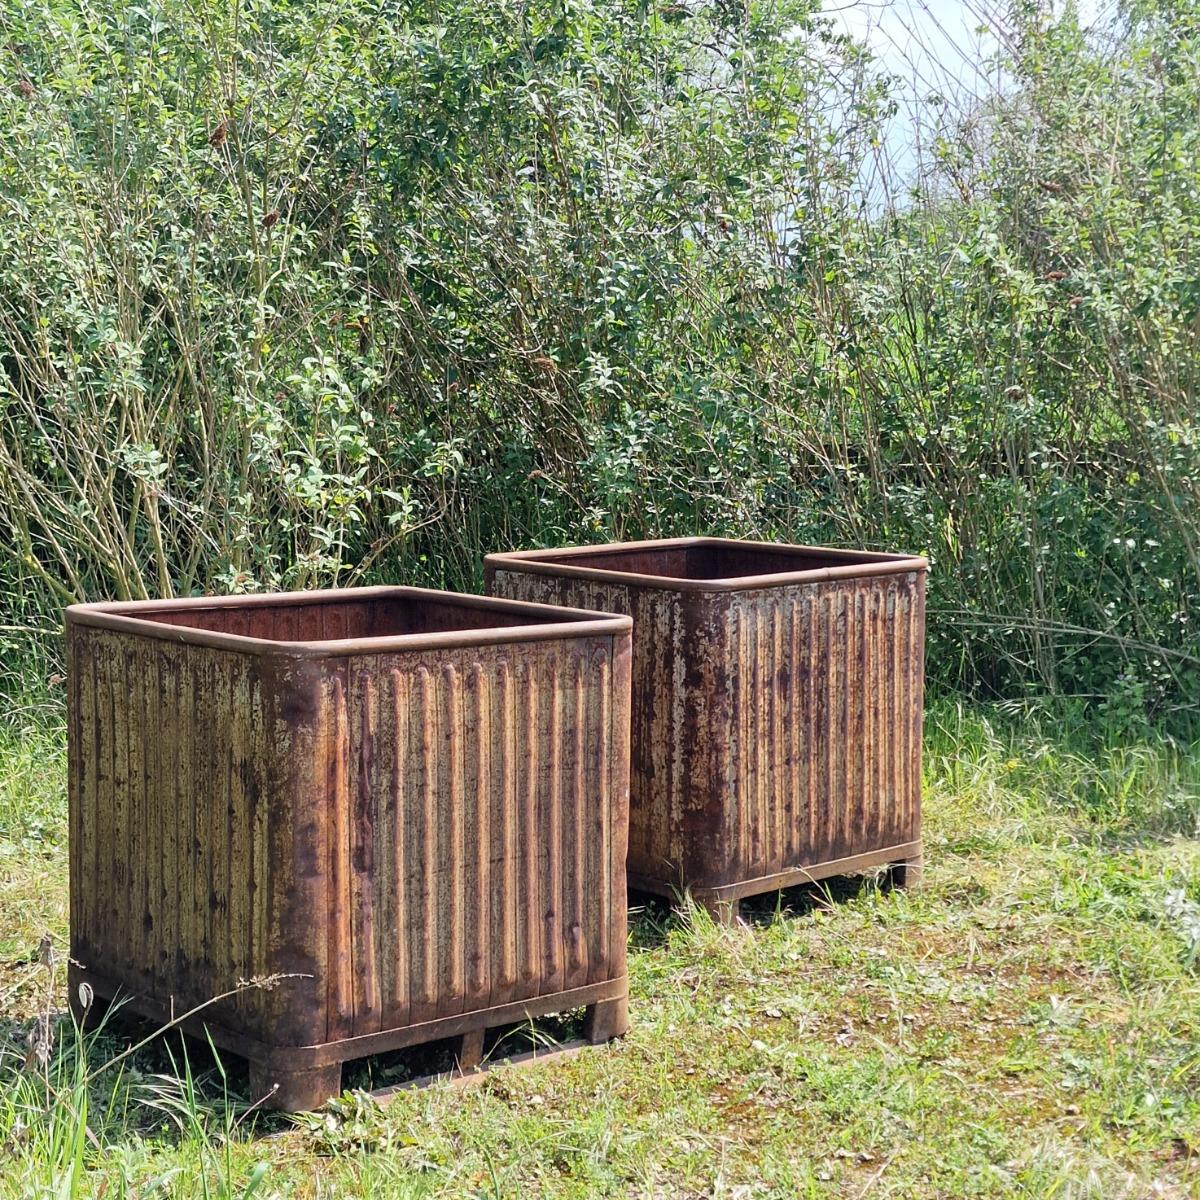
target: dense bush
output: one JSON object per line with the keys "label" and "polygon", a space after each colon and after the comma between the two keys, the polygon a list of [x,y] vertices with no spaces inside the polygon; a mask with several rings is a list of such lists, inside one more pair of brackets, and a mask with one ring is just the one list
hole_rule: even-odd
{"label": "dense bush", "polygon": [[1004,31],[1009,85],[968,112],[939,116],[935,155],[902,202],[882,200],[875,179],[889,88],[857,45],[833,35],[806,3],[391,2],[84,5],[75,0],[2,0],[9,84],[0,106],[0,531],[13,550],[0,564],[14,647],[63,600],[402,579],[473,587],[488,548],[704,531],[927,551],[933,559],[930,668],[940,684],[1007,694],[1043,689],[1097,698],[1117,712],[1180,707],[1200,700],[1200,430],[1196,412],[1200,41],[1185,15],[1143,5],[1103,42],[1023,5]]}

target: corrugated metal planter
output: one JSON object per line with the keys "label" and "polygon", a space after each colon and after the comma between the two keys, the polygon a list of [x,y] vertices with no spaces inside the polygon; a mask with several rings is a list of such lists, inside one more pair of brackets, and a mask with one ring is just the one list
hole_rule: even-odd
{"label": "corrugated metal planter", "polygon": [[[66,610],[70,677],[71,944],[73,997],[85,981],[102,1000],[126,994],[135,1010],[158,1020],[235,990],[189,1022],[250,1061],[252,1091],[282,1109],[312,1107],[338,1091],[343,1060],[462,1034],[464,1067],[477,1054],[484,1028],[587,1005],[587,1037],[597,1042],[626,1030],[626,883],[630,621],[625,618],[407,588],[374,588],[286,595],[79,606]],[[239,981],[285,976],[270,988],[239,988]]]}
{"label": "corrugated metal planter", "polygon": [[889,863],[898,883],[913,883],[920,872],[920,775],[923,687],[924,591],[927,562],[922,558],[701,538],[491,555],[486,561],[487,588],[495,595],[630,614],[634,621],[629,881],[636,888],[667,894],[683,886],[716,915],[732,920],[738,897]]}

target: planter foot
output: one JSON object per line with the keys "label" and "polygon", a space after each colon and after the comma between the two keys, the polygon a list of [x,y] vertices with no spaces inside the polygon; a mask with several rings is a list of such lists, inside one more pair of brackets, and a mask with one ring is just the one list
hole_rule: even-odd
{"label": "planter foot", "polygon": [[280,1070],[261,1063],[250,1062],[249,1076],[251,1099],[262,1103],[264,1109],[291,1112],[316,1109],[341,1092],[341,1077],[342,1067],[340,1063],[303,1070]]}
{"label": "planter foot", "polygon": [[923,872],[923,853],[919,852],[913,854],[907,859],[890,865],[889,869],[891,886],[908,890],[918,888],[921,884]]}
{"label": "planter foot", "polygon": [[626,1033],[629,1027],[628,1006],[627,995],[614,999],[601,1001],[587,1007],[585,1012],[584,1037],[588,1043],[597,1044],[609,1041]]}
{"label": "planter foot", "polygon": [[478,1068],[483,1058],[483,1053],[485,1030],[481,1028],[468,1031],[462,1035],[457,1056],[457,1066],[459,1071],[465,1074]]}

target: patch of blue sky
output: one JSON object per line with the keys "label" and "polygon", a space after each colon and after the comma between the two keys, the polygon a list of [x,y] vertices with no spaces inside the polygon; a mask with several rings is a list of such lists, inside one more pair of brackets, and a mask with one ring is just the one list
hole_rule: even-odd
{"label": "patch of blue sky", "polygon": [[[978,100],[1006,86],[1002,60],[1006,5],[990,0],[826,0],[823,10],[837,28],[867,46],[873,56],[876,69],[890,77],[897,112],[885,125],[880,150],[881,174],[886,173],[890,189],[918,172],[933,132],[945,118],[968,113]],[[1083,26],[1096,28],[1112,22],[1116,14],[1116,0],[1077,0],[1076,7]]]}

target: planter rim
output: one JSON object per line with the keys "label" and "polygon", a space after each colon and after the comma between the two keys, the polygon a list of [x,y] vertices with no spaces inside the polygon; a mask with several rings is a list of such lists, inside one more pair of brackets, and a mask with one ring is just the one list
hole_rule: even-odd
{"label": "planter rim", "polygon": [[[928,571],[928,558],[895,553],[839,549],[773,542],[698,536],[495,553],[485,557],[485,567],[495,570],[509,568],[537,574],[572,577],[606,583],[683,592],[725,593],[772,587]],[[808,552],[827,558],[845,558],[847,565],[715,579],[690,579],[583,565],[594,554],[636,553],[644,550],[689,548],[695,546],[715,546],[758,549],[774,552]],[[581,559],[580,566],[561,561],[564,557]]]}
{"label": "planter rim", "polygon": [[[304,659],[455,648],[459,647],[618,635],[632,630],[632,619],[628,616],[425,588],[382,586],[155,600],[104,602],[70,605],[64,612],[66,626],[79,625],[115,630],[142,637],[233,651],[243,654]],[[302,641],[267,639],[169,624],[150,619],[141,614],[231,608],[296,606],[315,603],[396,598],[428,599],[446,605],[520,615],[545,615],[545,623],[504,625],[437,632],[394,634],[371,637]]]}

